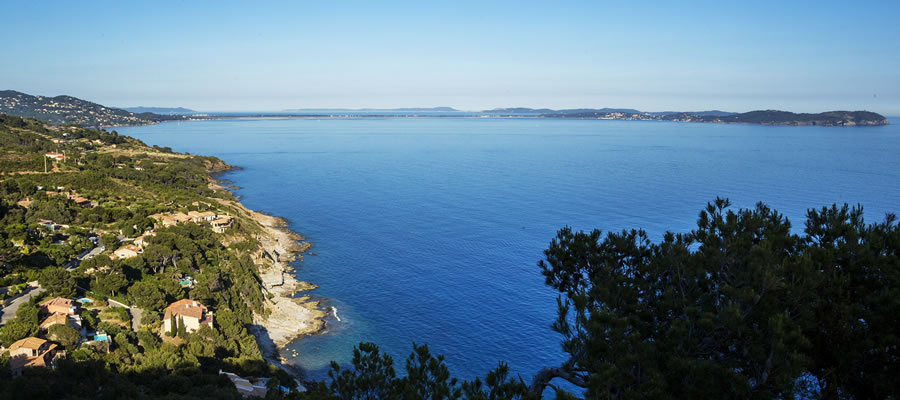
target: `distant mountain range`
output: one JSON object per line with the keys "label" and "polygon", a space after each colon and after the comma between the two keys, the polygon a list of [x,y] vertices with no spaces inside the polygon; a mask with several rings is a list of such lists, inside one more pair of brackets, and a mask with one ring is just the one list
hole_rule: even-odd
{"label": "distant mountain range", "polygon": [[544,115],[563,114],[574,114],[597,113],[603,114],[608,113],[618,113],[641,114],[642,112],[638,110],[632,109],[604,108],[598,109],[588,109],[584,108],[580,109],[569,109],[555,110],[543,108],[539,109],[518,107],[514,108],[499,108],[481,111],[482,113],[493,114],[540,114]]}
{"label": "distant mountain range", "polygon": [[[478,116],[491,117],[514,117],[625,120],[663,120],[667,121],[791,125],[850,126],[888,125],[889,121],[882,115],[866,111],[832,111],[815,114],[770,110],[765,110],[737,113],[715,110],[691,112],[643,112],[635,109],[617,108],[583,109],[538,109],[517,107],[513,108],[499,108],[480,112]],[[135,107],[127,109],[112,108],[70,96],[47,97],[30,95],[12,90],[0,91],[0,113],[32,118],[56,124],[74,124],[86,127],[107,127],[125,125],[142,125],[168,121],[195,119],[220,119],[248,117],[244,114],[192,115],[194,111],[186,108],[144,107]],[[432,107],[428,108],[364,109],[291,109],[278,114],[254,114],[253,117],[285,117],[285,113],[298,113],[297,117],[309,117],[312,112],[317,117],[383,117],[387,116],[412,117],[470,117],[474,113],[465,113],[450,107]]]}
{"label": "distant mountain range", "polygon": [[57,124],[73,124],[85,127],[105,127],[125,125],[145,125],[165,121],[187,119],[180,115],[163,115],[152,113],[136,113],[116,108],[111,108],[88,101],[69,96],[57,96],[53,97],[35,96],[11,90],[0,91],[0,113],[25,117],[30,117],[39,120]]}
{"label": "distant mountain range", "polygon": [[398,112],[460,112],[452,107],[431,107],[429,108],[397,108],[389,109],[367,108],[356,109],[336,108],[316,108],[294,109],[288,109],[282,111],[284,112],[300,112],[302,113],[315,112],[319,113],[324,112]]}
{"label": "distant mountain range", "polygon": [[181,107],[170,108],[164,107],[147,107],[139,106],[137,107],[127,107],[121,108],[130,112],[139,114],[144,113],[154,113],[158,114],[179,115],[186,115],[196,113],[198,113],[194,110]]}

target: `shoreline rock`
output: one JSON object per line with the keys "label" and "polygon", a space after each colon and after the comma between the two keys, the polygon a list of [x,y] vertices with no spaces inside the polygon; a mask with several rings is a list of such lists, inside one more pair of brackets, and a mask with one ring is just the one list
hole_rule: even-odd
{"label": "shoreline rock", "polygon": [[[293,274],[294,269],[289,264],[294,261],[302,261],[302,254],[312,246],[303,237],[286,228],[287,224],[284,219],[248,209],[238,201],[218,199],[222,204],[235,208],[261,227],[261,231],[256,237],[262,249],[252,257],[259,267],[258,271],[266,301],[264,314],[254,314],[250,331],[255,337],[263,357],[268,362],[302,380],[304,376],[302,369],[286,363],[279,352],[294,339],[322,332],[325,328],[325,312],[319,309],[319,301],[306,296],[296,297],[297,293],[313,290],[319,286],[298,280]],[[221,189],[217,182],[211,182],[209,186]]]}

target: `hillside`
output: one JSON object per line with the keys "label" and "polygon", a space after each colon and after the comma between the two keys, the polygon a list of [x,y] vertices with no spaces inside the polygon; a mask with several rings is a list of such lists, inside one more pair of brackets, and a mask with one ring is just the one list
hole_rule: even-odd
{"label": "hillside", "polygon": [[[25,375],[12,380],[0,378],[0,398],[11,392],[22,398],[100,398],[123,391],[145,394],[139,398],[163,398],[172,393],[188,394],[185,388],[151,384],[189,373],[195,383],[189,396],[167,398],[241,398],[233,386],[216,372],[222,369],[244,376],[277,377],[282,385],[295,387],[294,378],[265,361],[279,362],[272,342],[319,330],[321,314],[312,299],[294,299],[294,293],[315,287],[295,281],[284,269],[300,248],[299,237],[273,227],[282,221],[247,210],[211,178],[211,174],[232,168],[217,158],[175,153],[166,147],[148,146],[139,140],[103,130],[45,124],[34,119],[0,114],[0,344],[5,351],[23,340],[37,342],[48,340],[66,351],[53,370],[29,369],[9,362],[0,350],[0,375],[18,370]],[[186,327],[181,319],[166,328],[165,317],[173,305],[186,298],[203,306],[209,313],[204,326]],[[39,305],[56,297],[61,304],[82,299],[65,320],[73,325],[44,329],[52,313]],[[80,382],[83,373],[97,378]]]}
{"label": "hillside", "polygon": [[183,115],[195,113],[197,112],[194,110],[182,107],[149,107],[139,106],[137,107],[123,107],[122,109],[130,112],[138,114],[147,113],[164,114],[177,115]]}
{"label": "hillside", "polygon": [[797,113],[775,110],[761,110],[723,116],[699,115],[688,113],[680,113],[661,116],[660,119],[667,120],[693,122],[706,122],[735,123],[800,126],[805,125],[830,126],[867,126],[888,125],[889,121],[882,115],[866,111],[832,111],[820,113]]}
{"label": "hillside", "polygon": [[163,115],[151,113],[135,113],[120,109],[107,107],[99,104],[65,95],[53,97],[35,96],[11,90],[0,91],[0,113],[22,117],[34,118],[38,120],[55,124],[72,124],[84,127],[103,127],[129,125],[145,125],[164,121],[185,119],[186,117],[178,115]]}

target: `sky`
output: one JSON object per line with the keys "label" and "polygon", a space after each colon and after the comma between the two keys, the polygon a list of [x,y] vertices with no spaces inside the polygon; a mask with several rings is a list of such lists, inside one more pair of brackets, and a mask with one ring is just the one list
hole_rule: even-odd
{"label": "sky", "polygon": [[781,109],[802,112],[861,109],[900,116],[900,1],[661,1],[592,1],[445,1],[230,2],[226,1],[82,2],[65,1],[9,2],[3,4],[0,32],[0,88],[47,96],[66,94],[112,106],[185,107],[202,111],[274,111],[299,108],[380,108],[449,106],[464,110],[516,107],[580,108],[624,107],[650,111],[669,111]]}

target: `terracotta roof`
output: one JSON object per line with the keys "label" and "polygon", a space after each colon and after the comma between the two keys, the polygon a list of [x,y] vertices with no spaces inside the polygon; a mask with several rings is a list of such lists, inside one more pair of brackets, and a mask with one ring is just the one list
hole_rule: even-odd
{"label": "terracotta roof", "polygon": [[138,252],[140,251],[140,248],[137,246],[133,244],[129,244],[121,247],[115,251],[128,250]]}
{"label": "terracotta roof", "polygon": [[28,337],[15,342],[9,347],[9,350],[16,350],[22,348],[34,350],[39,350],[41,346],[47,342],[46,340],[34,337]]}
{"label": "terracotta roof", "polygon": [[68,322],[68,318],[66,314],[59,313],[55,313],[43,320],[40,324],[40,329],[46,329],[53,325],[57,324],[61,324],[66,325]]}
{"label": "terracotta roof", "polygon": [[201,320],[208,311],[207,307],[194,300],[186,299],[182,299],[171,304],[166,308],[163,320],[172,318],[174,316],[185,316]]}
{"label": "terracotta roof", "polygon": [[73,304],[71,299],[64,298],[60,297],[55,297],[57,298],[50,299],[41,304],[41,306],[55,306],[72,307]]}

